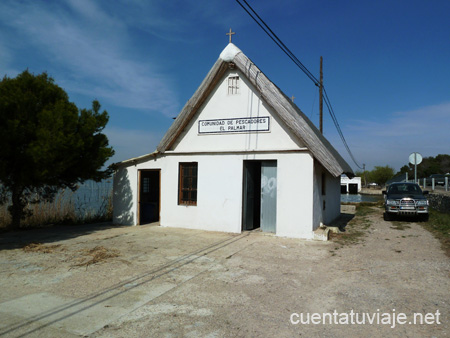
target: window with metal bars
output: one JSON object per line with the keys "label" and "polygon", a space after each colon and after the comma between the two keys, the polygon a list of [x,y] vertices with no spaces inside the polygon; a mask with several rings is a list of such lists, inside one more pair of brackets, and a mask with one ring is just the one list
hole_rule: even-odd
{"label": "window with metal bars", "polygon": [[231,76],[229,77],[228,78],[228,94],[231,95],[238,94],[239,92],[239,76]]}
{"label": "window with metal bars", "polygon": [[197,205],[197,184],[198,162],[192,162],[190,163],[179,163],[179,205]]}

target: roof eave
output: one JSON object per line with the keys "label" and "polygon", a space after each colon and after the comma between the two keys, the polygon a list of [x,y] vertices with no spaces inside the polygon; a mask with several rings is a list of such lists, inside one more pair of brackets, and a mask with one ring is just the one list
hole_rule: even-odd
{"label": "roof eave", "polygon": [[151,153],[150,153],[140,156],[128,159],[120,162],[114,163],[112,165],[113,169],[115,167],[122,167],[126,166],[135,165],[140,162],[144,161],[150,158],[154,157],[156,158],[160,152],[159,151],[155,151]]}

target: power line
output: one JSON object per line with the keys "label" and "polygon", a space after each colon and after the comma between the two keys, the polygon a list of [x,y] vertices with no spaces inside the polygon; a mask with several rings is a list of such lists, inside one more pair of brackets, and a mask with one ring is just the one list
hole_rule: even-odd
{"label": "power line", "polygon": [[311,111],[310,119],[312,119],[313,116],[315,103],[317,96],[318,89],[316,88],[315,87],[314,93],[314,97],[312,106]]}
{"label": "power line", "polygon": [[[246,0],[242,0],[248,8],[248,10],[239,0],[235,0],[259,26],[276,44],[305,74],[315,85],[315,86],[319,86],[320,84],[318,80],[303,64],[292,52],[281,40],[264,21],[257,13],[248,3]],[[324,85],[323,87],[325,100],[324,100],[334,124],[343,143],[352,160],[358,168],[363,169],[357,162],[350,149],[346,141],[338,122],[329,98],[327,94]]]}
{"label": "power line", "polygon": [[315,84],[317,86],[319,86],[319,82],[317,79],[290,50],[281,40],[271,29],[265,22],[248,3],[246,0],[242,0],[254,14],[256,18],[251,14],[239,0],[236,0],[238,3],[250,16],[265,32],[291,59]]}

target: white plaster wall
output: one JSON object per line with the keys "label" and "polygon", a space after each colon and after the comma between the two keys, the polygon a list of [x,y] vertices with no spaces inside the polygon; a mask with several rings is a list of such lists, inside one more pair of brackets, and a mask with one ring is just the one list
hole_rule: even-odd
{"label": "white plaster wall", "polygon": [[134,166],[130,167],[123,167],[116,171],[114,175],[113,186],[113,224],[130,225],[135,225],[137,222],[136,205],[137,207],[137,171]]}
{"label": "white plaster wall", "polygon": [[[166,226],[240,233],[241,229],[242,185],[242,164],[239,156],[235,155],[224,156],[212,155],[182,156],[167,156],[165,168],[162,172],[161,217],[161,226]],[[178,171],[180,162],[198,162],[197,206],[178,205]]]}
{"label": "white plaster wall", "polygon": [[[226,155],[211,154],[203,155],[175,155],[166,157],[166,169],[162,175],[162,183],[163,191],[162,198],[161,225],[166,226],[208,230],[240,233],[242,228],[243,168],[243,160],[277,160],[277,235],[292,237],[312,238],[312,203],[311,199],[312,191],[313,160],[309,153],[282,154]],[[198,197],[197,206],[188,206],[178,205],[178,179],[178,162],[198,162]]]}
{"label": "white plaster wall", "polygon": [[321,222],[323,223],[323,200],[321,188],[321,175],[323,171],[323,167],[319,163],[315,161],[314,171],[313,192],[313,228],[314,230],[319,227]]}
{"label": "white plaster wall", "polygon": [[346,176],[347,175],[342,175],[340,179],[340,184],[342,185],[346,185],[347,187],[347,191],[349,191],[348,185],[351,183],[352,184],[357,184],[358,186],[358,192],[361,191],[362,186],[361,181],[361,177],[355,177],[351,179]]}
{"label": "white plaster wall", "polygon": [[[321,222],[326,225],[328,225],[340,215],[340,177],[336,178],[328,172],[316,160],[315,164],[314,175],[314,195],[313,199],[314,201],[313,226],[314,230],[318,228]],[[325,195],[322,195],[322,173],[325,173]],[[323,208],[323,203],[325,200],[325,211]]]}
{"label": "white plaster wall", "polygon": [[[161,169],[161,173],[165,168],[165,161],[164,156],[157,159],[152,159],[136,165],[131,165],[127,167],[121,167],[114,173],[113,194],[113,224],[132,225],[136,225],[138,222],[138,194],[139,188],[138,183],[138,171],[142,169]],[[161,189],[161,194],[163,193]]]}
{"label": "white plaster wall", "polygon": [[[231,151],[276,150],[297,150],[304,147],[298,138],[293,135],[284,127],[282,122],[272,113],[272,109],[262,102],[253,85],[238,71],[228,71],[222,78],[218,85],[198,111],[196,115],[181,134],[176,143],[172,146],[172,150],[179,152],[212,151]],[[198,134],[198,121],[201,120],[254,117],[260,116],[270,116],[270,132],[235,133],[213,134]],[[232,95],[228,94],[228,76],[237,74],[240,76],[240,93]]]}
{"label": "white plaster wall", "polygon": [[[243,160],[277,160],[277,235],[290,237],[313,238],[313,225],[318,226],[317,219],[322,219],[321,204],[318,212],[316,197],[313,193],[317,190],[313,158],[301,142],[286,129],[283,124],[261,100],[250,83],[239,72],[229,71],[222,79],[170,150],[156,158],[142,163],[118,170],[115,177],[114,208],[114,222],[118,224],[137,224],[138,192],[138,169],[161,169],[161,202],[160,225],[165,226],[232,232],[240,233],[242,228]],[[198,135],[198,120],[253,117],[270,116],[270,132],[211,134]],[[198,195],[197,206],[178,205],[178,171],[180,162],[198,162]],[[228,78],[229,74],[238,74],[240,78],[240,93],[236,95],[228,95]]]}
{"label": "white plaster wall", "polygon": [[[195,155],[164,155],[157,160],[153,160],[118,170],[115,176],[114,187],[114,224],[137,224],[137,200],[138,190],[137,173],[139,169],[161,169],[161,207],[160,222],[161,226],[188,228],[239,233],[242,227],[243,167],[244,160],[277,160],[277,230],[276,235],[281,236],[304,238],[312,238],[313,204],[312,200],[313,188],[313,157],[308,152],[288,153],[282,153],[234,155],[209,154]],[[198,162],[198,195],[197,206],[190,206],[178,205],[178,171],[180,162]],[[126,197],[121,196],[126,191]]]}
{"label": "white plaster wall", "polygon": [[303,238],[309,239],[313,238],[313,191],[314,161],[312,157],[309,153],[284,154],[279,156],[277,166],[278,183],[277,200],[277,230],[276,235],[281,236]]}
{"label": "white plaster wall", "polygon": [[326,208],[323,222],[328,225],[338,217],[340,216],[340,177],[335,177],[328,173],[327,172],[326,179]]}

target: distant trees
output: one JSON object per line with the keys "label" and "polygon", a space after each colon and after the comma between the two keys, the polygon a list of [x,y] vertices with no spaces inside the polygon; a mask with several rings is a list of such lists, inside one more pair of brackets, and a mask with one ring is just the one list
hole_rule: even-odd
{"label": "distant trees", "polygon": [[[399,171],[394,174],[394,169],[388,165],[384,166],[375,166],[372,171],[356,171],[354,175],[363,178],[365,177],[368,183],[376,183],[379,185],[384,185],[389,179],[402,174],[408,173],[408,177],[414,179],[414,165],[410,164],[401,167]],[[446,154],[440,154],[435,157],[425,157],[419,165],[417,165],[417,178],[426,178],[433,174],[445,174],[450,173],[450,155]]]}
{"label": "distant trees", "polygon": [[10,199],[12,203],[9,209],[12,219],[11,227],[18,228],[22,219],[29,215],[28,204],[53,200],[58,190],[65,187],[76,191],[77,184],[89,179],[99,181],[111,175],[110,169],[102,170],[103,164],[115,153],[108,143],[108,139],[102,132],[109,119],[106,111],[100,112],[101,107],[99,101],[93,101],[91,109],[78,109],[74,103],[70,102],[67,93],[61,88],[45,73],[36,76],[25,70],[15,78],[4,77],[0,83],[0,203],[4,203]]}
{"label": "distant trees", "polygon": [[[450,172],[450,155],[446,154],[440,154],[435,157],[425,157],[419,165],[417,165],[417,174],[418,178],[424,178],[428,177],[433,174],[445,174]],[[408,173],[409,177],[414,177],[414,165],[408,164],[409,165],[404,165],[396,175],[404,173]]]}
{"label": "distant trees", "polygon": [[368,178],[370,182],[373,182],[381,186],[385,184],[388,180],[394,177],[394,169],[387,165],[385,166],[375,166],[373,170],[368,173]]}
{"label": "distant trees", "polygon": [[394,177],[394,169],[387,165],[385,166],[375,166],[373,170],[371,171],[364,171],[366,172],[359,171],[355,172],[355,175],[364,179],[364,177],[365,177],[368,183],[375,183],[378,185],[383,186],[387,181],[393,177]]}

